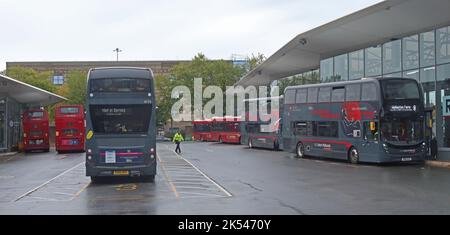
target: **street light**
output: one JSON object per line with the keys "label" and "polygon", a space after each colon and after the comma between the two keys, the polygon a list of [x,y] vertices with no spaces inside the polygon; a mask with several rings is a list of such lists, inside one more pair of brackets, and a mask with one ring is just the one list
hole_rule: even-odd
{"label": "street light", "polygon": [[117,48],[114,50],[112,51],[117,53],[116,54],[117,62],[119,61],[119,53],[123,51],[118,48]]}

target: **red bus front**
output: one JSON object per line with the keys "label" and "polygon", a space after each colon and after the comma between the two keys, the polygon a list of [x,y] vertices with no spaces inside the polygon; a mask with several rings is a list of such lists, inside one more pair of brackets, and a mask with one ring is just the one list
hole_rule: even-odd
{"label": "red bus front", "polygon": [[43,110],[29,110],[24,112],[23,117],[23,138],[24,148],[25,152],[27,152],[39,150],[49,152],[50,148],[49,139],[49,119],[47,111]]}
{"label": "red bus front", "polygon": [[206,120],[204,121],[193,121],[193,130],[194,128],[193,136],[195,141],[211,141],[211,122],[210,120]]}
{"label": "red bus front", "polygon": [[84,107],[81,105],[69,105],[67,106],[60,106],[56,108],[55,115],[55,139],[56,151],[60,152],[67,151],[84,151],[85,141],[84,132],[85,134],[84,111]]}
{"label": "red bus front", "polygon": [[212,131],[211,135],[213,141],[217,141],[223,143],[240,144],[241,135],[240,131],[241,119],[236,117],[227,117],[225,118],[217,118],[213,119]]}

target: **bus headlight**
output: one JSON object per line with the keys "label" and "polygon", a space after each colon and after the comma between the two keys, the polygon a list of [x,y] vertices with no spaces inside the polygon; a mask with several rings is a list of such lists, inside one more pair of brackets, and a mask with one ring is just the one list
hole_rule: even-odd
{"label": "bus headlight", "polygon": [[90,162],[92,160],[92,156],[89,156],[87,157]]}
{"label": "bus headlight", "polygon": [[90,148],[89,150],[88,148],[87,153],[92,154],[92,150]]}
{"label": "bus headlight", "polygon": [[155,155],[153,154],[150,155],[151,159],[155,159]]}

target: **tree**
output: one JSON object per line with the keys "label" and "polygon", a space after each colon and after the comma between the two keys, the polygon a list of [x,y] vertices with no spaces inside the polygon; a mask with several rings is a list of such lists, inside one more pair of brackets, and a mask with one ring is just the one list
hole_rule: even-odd
{"label": "tree", "polygon": [[248,62],[247,72],[249,72],[255,69],[260,65],[267,59],[264,54],[260,53],[256,54],[258,55],[251,54],[253,55],[247,58]]}
{"label": "tree", "polygon": [[53,73],[52,71],[40,72],[38,72],[30,68],[18,67],[11,67],[13,68],[8,68],[6,72],[7,76],[31,85],[42,89],[53,93],[57,91],[57,89],[52,83],[50,79],[52,77]]}
{"label": "tree", "polygon": [[190,89],[193,101],[194,91],[194,78],[203,78],[203,86],[220,86],[224,92],[227,86],[233,86],[246,71],[241,66],[235,66],[230,62],[222,60],[209,60],[204,54],[199,53],[189,62],[175,65],[167,76],[156,76],[156,90],[158,110],[158,119],[159,123],[164,123],[171,118],[171,108],[175,101],[171,97],[172,89],[178,86],[185,86]]}
{"label": "tree", "polygon": [[86,72],[78,71],[71,71],[66,77],[65,81],[66,81],[64,85],[59,89],[58,94],[68,99],[69,100],[64,103],[67,104],[85,104],[86,91],[87,81],[87,76]]}

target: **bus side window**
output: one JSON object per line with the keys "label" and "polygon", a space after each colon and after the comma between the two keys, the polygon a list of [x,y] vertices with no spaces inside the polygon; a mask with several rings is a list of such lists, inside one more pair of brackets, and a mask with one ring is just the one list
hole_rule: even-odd
{"label": "bus side window", "polygon": [[364,140],[369,141],[378,141],[379,132],[378,129],[378,123],[376,122],[365,122],[364,125]]}
{"label": "bus side window", "polygon": [[302,136],[307,136],[308,134],[308,126],[307,122],[295,122],[294,125],[294,131],[295,135]]}

